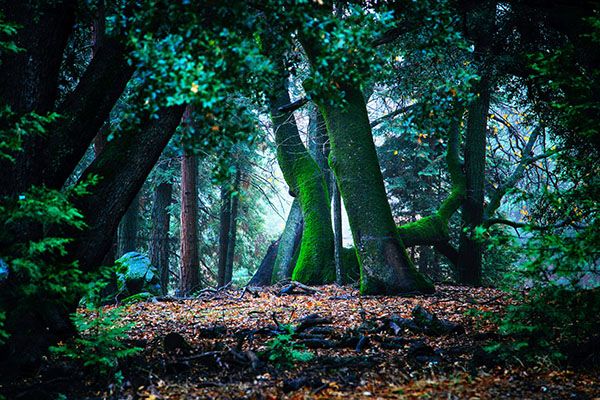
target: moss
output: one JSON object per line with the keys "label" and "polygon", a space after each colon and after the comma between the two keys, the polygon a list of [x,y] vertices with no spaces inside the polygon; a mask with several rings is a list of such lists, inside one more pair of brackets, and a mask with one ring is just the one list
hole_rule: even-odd
{"label": "moss", "polygon": [[285,179],[290,188],[290,192],[296,196],[301,209],[304,222],[299,255],[292,274],[292,279],[307,284],[320,284],[333,282],[335,278],[335,270],[333,258],[334,252],[334,240],[332,227],[329,196],[325,180],[318,165],[308,152],[301,139],[292,114],[279,112],[278,108],[291,102],[287,88],[287,77],[282,72],[280,83],[276,85],[271,103],[271,114],[274,126],[278,161]]}
{"label": "moss", "polygon": [[435,245],[441,243],[447,243],[449,240],[448,224],[451,217],[460,207],[465,197],[466,189],[466,179],[462,171],[462,167],[459,155],[459,128],[460,116],[463,110],[459,110],[450,130],[446,158],[448,169],[452,183],[452,187],[451,192],[438,208],[437,212],[431,215],[414,222],[403,225],[398,227],[399,236],[407,247],[418,245]]}
{"label": "moss", "polygon": [[331,150],[329,163],[336,176],[346,209],[360,263],[361,279],[361,294],[400,294],[408,292],[431,292],[433,287],[416,269],[408,256],[395,226],[385,190],[363,96],[358,88],[344,86],[346,105],[324,102],[320,105],[326,124],[330,140]]}

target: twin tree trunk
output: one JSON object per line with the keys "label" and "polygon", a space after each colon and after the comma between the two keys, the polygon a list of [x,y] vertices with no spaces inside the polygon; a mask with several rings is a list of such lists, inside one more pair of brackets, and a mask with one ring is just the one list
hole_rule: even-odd
{"label": "twin tree trunk", "polygon": [[183,157],[181,167],[181,230],[180,239],[181,243],[180,252],[180,284],[179,288],[181,295],[187,295],[198,289],[200,285],[199,274],[198,233],[198,188],[197,184],[198,174],[198,157],[186,151]]}
{"label": "twin tree trunk", "polygon": [[299,254],[292,275],[292,279],[308,284],[321,284],[335,281],[335,272],[333,260],[333,233],[331,223],[329,196],[326,183],[320,168],[308,152],[301,139],[292,113],[279,111],[279,108],[291,102],[287,85],[287,75],[284,71],[281,56],[277,60],[280,67],[279,79],[275,83],[273,95],[270,101],[270,106],[277,147],[277,157],[285,179],[289,186],[291,194],[297,198],[304,222]]}

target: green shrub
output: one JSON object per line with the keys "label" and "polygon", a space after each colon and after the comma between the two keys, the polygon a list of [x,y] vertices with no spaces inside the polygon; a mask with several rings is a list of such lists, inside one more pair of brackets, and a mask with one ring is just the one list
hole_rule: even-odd
{"label": "green shrub", "polygon": [[120,324],[121,309],[117,308],[106,311],[99,309],[91,310],[95,315],[91,317],[77,313],[72,315],[72,320],[78,332],[78,336],[67,343],[51,347],[50,351],[55,354],[79,361],[85,366],[102,375],[107,375],[116,372],[120,360],[138,353],[142,348],[130,347],[122,341],[127,337],[127,332],[132,328],[134,324]]}
{"label": "green shrub", "polygon": [[306,350],[305,346],[297,343],[294,339],[294,335],[295,331],[292,325],[285,324],[280,326],[283,330],[283,332],[267,342],[267,349],[266,353],[269,360],[279,366],[291,366],[297,362],[306,362],[313,359],[314,355]]}

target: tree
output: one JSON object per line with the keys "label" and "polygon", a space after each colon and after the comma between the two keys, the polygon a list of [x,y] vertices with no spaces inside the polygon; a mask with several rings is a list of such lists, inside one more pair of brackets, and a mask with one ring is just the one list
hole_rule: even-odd
{"label": "tree", "polygon": [[231,194],[231,207],[228,237],[227,252],[225,270],[225,284],[231,282],[233,274],[233,268],[235,256],[235,252],[237,237],[239,206],[240,195],[241,165],[236,165],[236,171]]}
{"label": "tree", "polygon": [[221,184],[221,204],[220,215],[219,244],[219,252],[217,278],[217,286],[222,288],[226,284],[228,248],[230,244],[231,224],[232,220],[231,215],[232,211],[231,202],[232,195],[229,181]]}
{"label": "tree", "polygon": [[128,208],[120,223],[117,236],[118,240],[117,245],[117,257],[120,257],[128,252],[138,251],[139,242],[138,239],[140,212],[140,194],[138,193]]}
{"label": "tree", "polygon": [[[153,193],[151,217],[151,229],[149,249],[151,264],[157,267],[160,274],[161,289],[164,296],[168,293],[170,266],[170,239],[169,235],[170,219],[169,207],[172,203],[173,183],[167,178],[161,177],[159,173],[159,182],[156,186]],[[161,160],[157,166],[157,170],[162,170],[167,168],[168,160]]]}
{"label": "tree", "polygon": [[302,212],[303,222],[303,228],[299,254],[292,273],[292,279],[309,284],[319,284],[333,281],[335,277],[333,261],[333,233],[331,225],[331,220],[329,196],[326,183],[320,168],[311,156],[302,141],[292,113],[285,111],[284,107],[291,103],[287,82],[288,78],[285,68],[282,49],[277,44],[269,48],[277,65],[278,75],[270,99],[270,110],[277,147],[277,158],[285,179],[289,186],[291,195],[298,199],[298,203]]}
{"label": "tree", "polygon": [[180,283],[179,290],[182,295],[189,294],[198,289],[200,284],[199,273],[198,240],[198,190],[197,186],[198,166],[198,161],[197,156],[186,152],[182,158],[181,167],[181,211],[180,222],[181,226],[180,239]]}

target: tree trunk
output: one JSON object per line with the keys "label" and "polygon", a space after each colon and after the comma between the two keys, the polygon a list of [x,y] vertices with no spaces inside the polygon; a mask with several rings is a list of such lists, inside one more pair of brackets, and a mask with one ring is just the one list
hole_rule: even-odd
{"label": "tree trunk", "polygon": [[[277,146],[277,157],[285,179],[290,188],[290,192],[297,198],[302,212],[304,223],[299,255],[292,274],[292,279],[308,284],[321,284],[335,281],[335,274],[333,259],[333,233],[331,225],[330,202],[326,182],[317,164],[308,152],[301,139],[292,113],[278,111],[279,108],[291,102],[287,87],[287,76],[281,64],[280,75],[270,105]],[[282,63],[281,58],[276,61]]]}
{"label": "tree trunk", "polygon": [[226,274],[228,250],[230,234],[231,214],[231,196],[230,183],[226,182],[221,185],[221,202],[220,219],[219,242],[219,254],[217,278],[217,287],[223,287],[226,283]]}
{"label": "tree trunk", "polygon": [[138,249],[138,233],[140,214],[140,194],[138,193],[128,208],[120,223],[118,230],[118,238],[117,257],[122,257],[125,253],[139,250]]}
{"label": "tree trunk", "polygon": [[179,287],[181,295],[187,295],[198,289],[200,285],[199,276],[198,233],[198,189],[197,185],[198,169],[198,160],[197,156],[187,153],[182,158],[181,171],[181,212],[180,255],[181,259],[180,264],[180,283]]}
{"label": "tree trunk", "polygon": [[[0,97],[2,104],[10,107],[12,111],[22,115],[33,112],[43,115],[53,110],[57,98],[59,70],[67,40],[73,29],[76,5],[75,1],[40,2],[31,0],[22,1],[5,1],[0,4],[0,12],[6,20],[20,25],[14,38],[16,46],[24,50],[19,52],[2,51],[0,62]],[[27,190],[34,180],[41,177],[38,166],[43,161],[40,157],[36,157],[43,148],[44,137],[40,135],[26,135],[23,139],[22,150],[14,153],[15,162],[0,160],[0,195],[14,196]]]}
{"label": "tree trunk", "polygon": [[172,183],[168,180],[160,183],[154,190],[151,217],[151,240],[149,246],[149,252],[151,264],[157,267],[159,272],[161,288],[163,295],[168,294],[169,274],[170,271],[169,264],[170,243],[169,238],[170,216],[168,209],[172,202]]}
{"label": "tree trunk", "polygon": [[[140,129],[107,143],[104,150],[85,171],[83,176],[96,175],[103,178],[93,187],[90,194],[76,199],[75,205],[85,217],[87,225],[83,231],[74,232],[75,240],[68,249],[70,260],[78,260],[80,268],[87,277],[91,277],[91,273],[97,271],[113,240],[117,227],[127,208],[141,188],[145,180],[166,144],[173,134],[180,121],[183,110],[179,106],[158,111],[157,118],[147,118]],[[76,310],[80,293],[74,292],[75,288],[66,288],[66,295],[78,299],[71,304],[58,304],[47,299],[40,299],[39,303],[33,303],[28,306],[21,304],[21,298],[3,290],[2,297],[3,305],[8,305],[6,318],[7,326],[11,326],[11,335],[6,344],[2,346],[1,368],[16,373],[24,372],[26,367],[35,367],[36,362],[47,350],[48,346],[73,334],[74,330],[68,315]]]}
{"label": "tree trunk", "polygon": [[331,173],[330,180],[331,182],[330,186],[332,190],[333,203],[333,211],[332,209],[333,219],[334,245],[334,256],[336,275],[336,282],[338,285],[342,285],[344,281],[344,277],[342,271],[344,270],[342,254],[343,248],[342,226],[341,203],[341,196],[335,180],[335,175]]}
{"label": "tree trunk", "polygon": [[155,118],[147,116],[142,126],[134,132],[122,135],[107,143],[103,151],[82,174],[82,179],[90,175],[96,175],[102,178],[93,188],[92,193],[78,200],[76,205],[86,217],[88,228],[79,234],[75,247],[75,254],[85,271],[95,270],[110,247],[119,222],[136,195],[139,191],[180,122],[183,112],[183,106],[175,106],[158,111]]}
{"label": "tree trunk", "polygon": [[372,135],[364,98],[360,90],[344,84],[341,88],[345,94],[346,105],[322,102],[321,109],[327,125],[331,150],[328,162],[336,176],[339,189],[344,201],[361,267],[361,294],[399,294],[413,292],[433,292],[433,286],[417,271],[409,257],[396,229],[387,197]]}
{"label": "tree trunk", "polygon": [[235,255],[235,250],[237,239],[237,221],[239,210],[239,189],[241,177],[241,173],[239,165],[236,169],[236,173],[233,190],[231,201],[231,208],[229,230],[229,237],[227,249],[227,258],[226,267],[225,284],[231,282],[233,273],[233,267]]}
{"label": "tree trunk", "polygon": [[489,113],[490,95],[490,81],[486,78],[482,78],[478,88],[478,96],[469,107],[466,133],[465,138],[465,158],[466,194],[462,209],[462,226],[468,230],[461,232],[460,239],[457,273],[458,282],[463,284],[476,285],[481,285],[482,257],[482,245],[474,236],[475,228],[483,224],[486,151],[487,118]]}
{"label": "tree trunk", "polygon": [[246,286],[269,286],[271,283],[271,279],[273,275],[273,268],[275,264],[275,260],[277,255],[277,252],[280,241],[278,240],[271,243],[268,248],[266,253],[259,267],[251,279]]}
{"label": "tree trunk", "polygon": [[290,209],[284,230],[279,240],[276,258],[274,264],[271,283],[274,283],[291,278],[295,264],[294,256],[297,252],[302,239],[303,223],[302,213],[298,199],[294,199]]}

